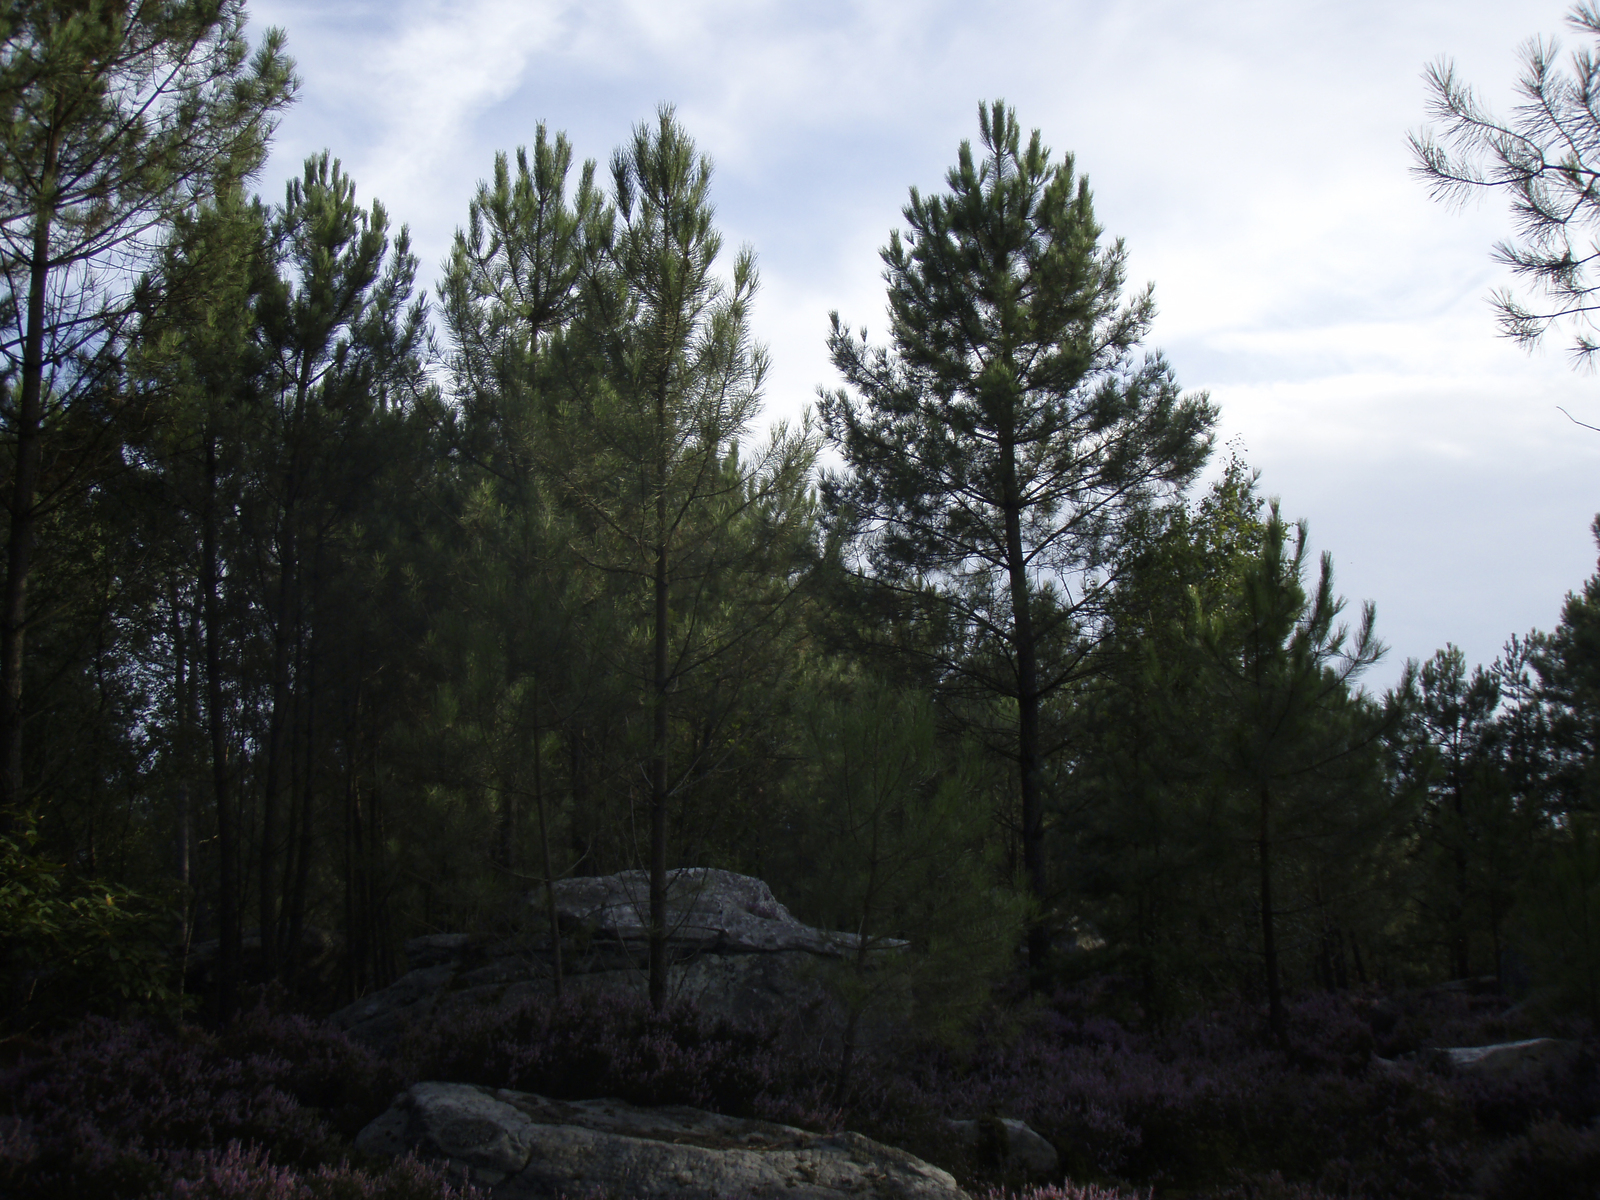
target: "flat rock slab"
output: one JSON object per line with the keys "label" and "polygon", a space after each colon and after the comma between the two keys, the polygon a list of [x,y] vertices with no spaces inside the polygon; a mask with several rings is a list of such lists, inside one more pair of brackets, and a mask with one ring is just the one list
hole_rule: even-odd
{"label": "flat rock slab", "polygon": [[1574,1063],[1581,1051],[1581,1045],[1575,1041],[1545,1037],[1476,1047],[1431,1048],[1393,1060],[1374,1056],[1372,1060],[1374,1068],[1389,1074],[1403,1073],[1421,1066],[1494,1081],[1515,1081],[1546,1077]]}
{"label": "flat rock slab", "polygon": [[1479,1047],[1442,1048],[1433,1052],[1437,1057],[1459,1072],[1491,1079],[1503,1079],[1542,1074],[1567,1064],[1579,1052],[1578,1042],[1546,1037]]}
{"label": "flat rock slab", "polygon": [[825,1135],[763,1121],[732,1118],[684,1107],[638,1108],[613,1099],[565,1103],[531,1094],[452,1083],[423,1083],[413,1086],[357,1137],[356,1148],[371,1154],[397,1154],[410,1150],[447,1161],[455,1172],[488,1189],[497,1200],[529,1200],[599,1193],[615,1196],[708,1200],[729,1196],[798,1200],[867,1200],[968,1200],[951,1175],[909,1154],[854,1133]]}

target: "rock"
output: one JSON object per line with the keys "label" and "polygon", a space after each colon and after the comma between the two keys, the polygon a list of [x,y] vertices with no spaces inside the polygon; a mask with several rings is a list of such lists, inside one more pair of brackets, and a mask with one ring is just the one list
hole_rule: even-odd
{"label": "rock", "polygon": [[1439,1048],[1426,1052],[1424,1056],[1432,1065],[1445,1066],[1459,1073],[1499,1081],[1543,1075],[1570,1064],[1578,1054],[1579,1044],[1572,1041],[1545,1037],[1478,1047]]}
{"label": "rock", "polygon": [[453,1171],[490,1190],[495,1200],[529,1200],[589,1194],[704,1200],[727,1196],[800,1200],[842,1200],[846,1196],[890,1200],[967,1200],[951,1175],[904,1152],[852,1133],[819,1134],[763,1121],[731,1118],[683,1107],[645,1109],[610,1100],[563,1103],[531,1094],[446,1083],[416,1084],[357,1136],[356,1148],[370,1154],[393,1154],[413,1149],[425,1157],[446,1159]]}
{"label": "rock", "polygon": [[973,1120],[953,1120],[945,1122],[958,1141],[980,1157],[996,1162],[1002,1169],[1023,1171],[1037,1175],[1052,1175],[1059,1169],[1059,1155],[1051,1143],[1020,1120],[990,1117]]}
{"label": "rock", "polygon": [[[695,868],[674,872],[669,885],[669,954],[674,964],[670,988],[672,998],[693,1001],[708,1014],[741,1022],[798,1019],[806,1029],[832,1020],[829,996],[818,977],[818,964],[841,961],[859,948],[855,935],[815,929],[795,919],[762,881],[727,871]],[[332,1020],[360,1041],[389,1050],[407,1025],[433,1020],[454,1004],[549,994],[553,987],[553,956],[546,931],[543,889],[527,897],[529,936],[519,940],[478,933],[439,934],[413,939],[405,945],[410,970],[388,987],[333,1013]],[[555,885],[557,916],[562,929],[564,982],[571,993],[647,993],[648,881],[644,871],[631,871],[603,877],[565,879]],[[888,952],[902,952],[903,944],[889,943]]]}
{"label": "rock", "polygon": [[[691,868],[672,873],[668,888],[668,927],[670,940],[679,947],[714,949],[722,953],[801,951],[827,956],[845,956],[857,950],[856,935],[820,930],[797,921],[761,880],[719,869]],[[645,942],[648,938],[648,873],[639,869],[608,876],[568,878],[554,884],[557,914],[563,926],[583,926],[600,936],[626,942]],[[542,891],[529,893],[528,904],[544,910],[545,900]]]}

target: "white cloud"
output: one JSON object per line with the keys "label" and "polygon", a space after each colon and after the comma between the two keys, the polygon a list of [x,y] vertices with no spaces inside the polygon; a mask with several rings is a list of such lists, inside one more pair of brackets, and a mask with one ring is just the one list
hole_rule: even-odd
{"label": "white cloud", "polygon": [[775,357],[770,410],[791,418],[832,375],[822,343],[829,308],[883,333],[878,248],[899,219],[908,184],[937,189],[980,99],[1003,96],[1092,177],[1102,224],[1128,241],[1131,281],[1155,280],[1160,311],[1151,344],[1166,348],[1185,386],[1211,388],[1221,407],[1223,434],[1242,433],[1265,482],[1337,557],[1346,593],[1379,600],[1381,625],[1403,658],[1454,639],[1479,656],[1532,623],[1553,621],[1561,596],[1594,568],[1585,525],[1599,503],[1600,435],[1575,429],[1555,408],[1600,419],[1595,380],[1570,373],[1559,349],[1529,358],[1497,338],[1483,295],[1505,276],[1487,257],[1509,220],[1495,199],[1458,213],[1433,203],[1409,173],[1404,134],[1424,123],[1423,66],[1448,53],[1495,107],[1509,108],[1522,41],[1559,30],[1569,0],[1357,0],[1315,7],[1262,0],[1053,0],[977,5],[949,0],[565,0],[410,0],[397,5],[256,3],[257,22],[285,24],[307,85],[304,100],[285,122],[266,191],[308,151],[331,145],[363,188],[412,224],[428,280],[494,151],[530,141],[535,119],[570,132],[579,155],[604,159],[634,124],[668,100],[719,168],[714,194],[728,244],[753,243],[766,281],[755,318]]}

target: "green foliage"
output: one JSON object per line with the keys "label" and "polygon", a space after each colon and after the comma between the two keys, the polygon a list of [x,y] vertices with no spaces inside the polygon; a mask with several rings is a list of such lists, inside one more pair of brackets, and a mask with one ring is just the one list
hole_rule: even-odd
{"label": "green foliage", "polygon": [[[1540,696],[1549,712],[1546,739],[1551,779],[1556,795],[1552,798],[1556,812],[1600,813],[1600,572],[1588,578],[1581,591],[1567,594],[1557,629],[1540,640],[1533,657],[1540,684]],[[1600,545],[1600,516],[1591,527],[1596,542]]]}
{"label": "green foliage", "polygon": [[[1198,614],[1198,634],[1214,718],[1197,750],[1199,765],[1221,785],[1222,820],[1241,842],[1254,844],[1261,955],[1273,1033],[1284,1036],[1278,910],[1288,907],[1282,894],[1285,849],[1317,845],[1346,860],[1376,840],[1391,815],[1392,801],[1381,778],[1380,738],[1398,717],[1398,708],[1381,709],[1351,687],[1354,678],[1384,653],[1373,631],[1375,613],[1370,601],[1354,634],[1337,621],[1344,603],[1333,594],[1331,557],[1323,554],[1315,592],[1305,591],[1307,531],[1303,521],[1295,527],[1294,541],[1273,502],[1257,554],[1243,573],[1238,599],[1224,610]],[[1302,857],[1307,869],[1297,888],[1318,906],[1338,884],[1318,878],[1328,856]]]}
{"label": "green foliage", "polygon": [[826,977],[850,1016],[838,1091],[846,1089],[856,1028],[864,1016],[880,1029],[909,1021],[928,1031],[949,1035],[987,1003],[994,981],[1012,966],[1026,909],[1022,897],[1007,885],[990,833],[991,809],[983,788],[981,759],[966,746],[942,747],[930,702],[863,679],[845,699],[820,699],[805,716],[804,765],[792,779],[799,907],[824,927],[847,934],[850,957]]}
{"label": "green foliage", "polygon": [[1245,573],[1256,559],[1266,530],[1254,474],[1236,455],[1216,482],[1194,501],[1155,508],[1134,528],[1118,562],[1111,635],[1101,644],[1096,680],[1064,694],[1057,722],[1071,731],[1076,752],[1053,789],[1060,814],[1053,824],[1052,850],[1075,885],[1071,903],[1087,927],[1068,931],[1091,951],[1066,967],[1071,973],[1111,969],[1134,980],[1138,1002],[1147,1018],[1160,1020],[1179,1014],[1204,997],[1237,987],[1232,876],[1240,865],[1238,842],[1223,831],[1207,773],[1195,759],[1196,739],[1203,743],[1215,715],[1201,647],[1194,635],[1195,610],[1216,614],[1238,607]]}
{"label": "green foliage", "polygon": [[36,821],[26,819],[18,832],[0,835],[0,975],[7,993],[0,997],[0,1032],[16,1033],[47,1025],[58,1025],[89,1012],[131,1013],[144,1012],[172,1017],[184,1011],[178,960],[171,945],[179,920],[171,903],[141,894],[123,885],[71,877],[63,866],[38,854]]}
{"label": "green foliage", "polygon": [[1506,923],[1533,850],[1537,816],[1535,807],[1520,803],[1502,760],[1505,734],[1497,717],[1502,697],[1500,674],[1478,667],[1469,676],[1461,650],[1449,645],[1421,667],[1400,735],[1402,779],[1420,793],[1413,860],[1418,873],[1412,887],[1424,935],[1436,943],[1440,961],[1454,977],[1499,972],[1507,934]]}
{"label": "green foliage", "polygon": [[1545,999],[1559,1010],[1577,1011],[1600,1023],[1600,834],[1592,817],[1575,816],[1567,829],[1553,832],[1538,870],[1530,875],[1522,912],[1537,983],[1549,991]]}
{"label": "green foliage", "polygon": [[[1125,248],[1102,246],[1087,181],[1076,176],[1071,155],[1054,162],[1036,130],[1024,146],[1015,113],[999,101],[979,108],[982,159],[963,141],[945,193],[925,198],[914,188],[904,214],[910,229],[882,250],[889,290],[892,346],[872,347],[834,314],[828,348],[848,388],[821,394],[823,426],[849,468],[823,480],[824,501],[864,587],[884,604],[940,630],[941,640],[897,648],[926,658],[936,683],[951,695],[973,699],[965,722],[1015,765],[1027,883],[1041,905],[1049,899],[1041,770],[1055,741],[1040,725],[1044,702],[1083,670],[1088,649],[1102,633],[1113,582],[1104,570],[1133,520],[1154,500],[1191,482],[1209,454],[1215,411],[1203,395],[1183,396],[1160,355],[1134,356],[1155,314],[1149,288],[1125,300]],[[1037,969],[1048,945],[1042,926],[1030,933],[1030,960]]]}
{"label": "green foliage", "polygon": [[7,396],[1,415],[7,445],[7,564],[0,625],[0,805],[24,807],[23,742],[27,631],[62,613],[47,606],[29,612],[29,577],[73,568],[51,516],[58,506],[102,486],[120,470],[119,441],[144,430],[155,414],[145,402],[128,403],[124,371],[135,314],[154,295],[181,282],[155,275],[165,231],[178,215],[239,183],[261,164],[275,117],[293,96],[295,83],[280,32],[271,30],[251,57],[242,0],[189,0],[135,4],[122,0],[27,0],[6,5],[0,55],[0,373]]}
{"label": "green foliage", "polygon": [[[1502,334],[1531,349],[1555,326],[1569,322],[1574,328],[1571,349],[1575,363],[1590,367],[1600,347],[1595,335],[1595,285],[1590,274],[1592,258],[1588,242],[1576,239],[1575,232],[1600,222],[1600,201],[1592,185],[1598,169],[1595,154],[1600,124],[1593,98],[1600,81],[1600,59],[1591,47],[1575,52],[1566,71],[1557,61],[1558,42],[1538,37],[1525,44],[1518,91],[1522,99],[1508,120],[1489,111],[1473,88],[1458,77],[1454,63],[1442,58],[1427,68],[1431,116],[1442,124],[1442,139],[1430,128],[1410,135],[1415,173],[1427,183],[1435,199],[1459,204],[1491,188],[1509,198],[1517,235],[1496,245],[1493,257],[1542,291],[1545,301],[1531,308],[1504,288],[1492,295]],[[1579,34],[1600,40],[1600,7],[1591,0],[1579,0],[1570,10],[1566,23]]]}

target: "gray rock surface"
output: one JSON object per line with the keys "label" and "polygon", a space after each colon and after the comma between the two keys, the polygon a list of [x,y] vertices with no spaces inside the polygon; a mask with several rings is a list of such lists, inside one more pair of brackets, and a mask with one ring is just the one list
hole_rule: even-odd
{"label": "gray rock surface", "polygon": [[1051,1143],[1022,1121],[1010,1118],[982,1118],[971,1120],[951,1120],[946,1123],[957,1141],[979,1157],[992,1157],[1004,1169],[1038,1175],[1054,1174],[1060,1166],[1059,1154]]}
{"label": "gray rock surface", "polygon": [[369,1154],[393,1154],[415,1149],[420,1155],[447,1160],[453,1172],[489,1189],[495,1200],[529,1200],[600,1193],[616,1196],[707,1200],[730,1196],[795,1200],[870,1200],[967,1200],[951,1175],[904,1152],[852,1133],[824,1135],[763,1121],[734,1119],[684,1107],[645,1109],[610,1100],[562,1103],[531,1094],[446,1083],[421,1083],[397,1098],[393,1107],[358,1134],[356,1147]]}
{"label": "gray rock surface", "polygon": [[[763,881],[722,869],[696,868],[673,872],[668,885],[668,936],[680,947],[714,949],[720,952],[778,952],[798,950],[825,956],[843,956],[854,952],[858,944],[854,934],[826,932],[797,921]],[[629,943],[648,940],[648,873],[639,869],[608,876],[567,878],[554,884],[558,916],[563,926],[585,926],[596,935]],[[528,903],[544,911],[542,891],[529,894]]]}
{"label": "gray rock surface", "polygon": [[1477,1047],[1433,1048],[1391,1059],[1373,1056],[1373,1068],[1392,1074],[1402,1073],[1418,1065],[1500,1081],[1539,1077],[1571,1065],[1581,1051],[1580,1043],[1568,1040],[1544,1037]]}
{"label": "gray rock surface", "polygon": [[[670,987],[672,998],[693,1001],[709,1014],[742,1021],[779,1019],[809,1025],[831,1021],[829,996],[819,979],[818,965],[840,961],[858,950],[855,935],[813,929],[794,918],[761,880],[727,871],[697,868],[674,872],[669,885],[669,953],[674,963]],[[410,970],[392,984],[334,1013],[332,1019],[354,1037],[381,1049],[391,1048],[406,1025],[436,1020],[455,1005],[550,993],[554,984],[543,889],[526,898],[524,938],[499,937],[478,933],[446,933],[412,939],[405,947]],[[555,886],[557,914],[562,933],[565,986],[572,993],[647,993],[648,877],[640,870],[610,876],[560,880]]]}
{"label": "gray rock surface", "polygon": [[1570,1063],[1580,1049],[1577,1042],[1545,1037],[1478,1047],[1443,1048],[1433,1051],[1430,1057],[1460,1073],[1498,1080],[1540,1075]]}

